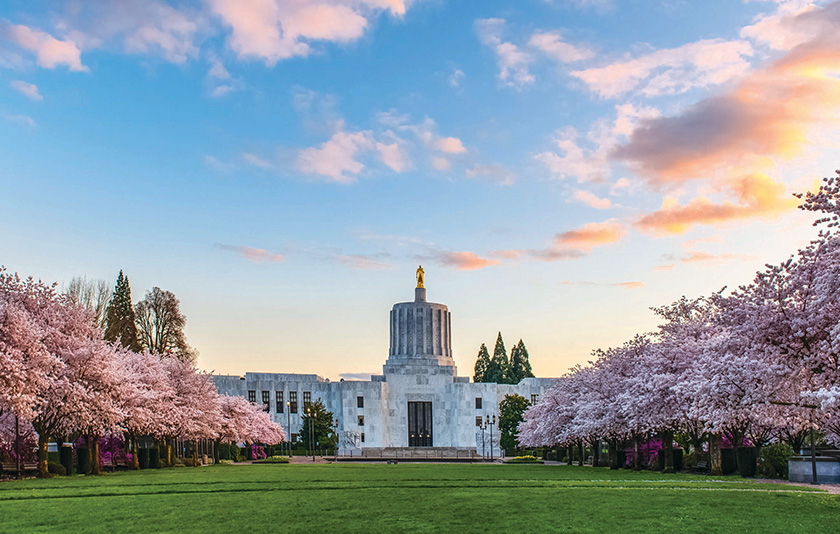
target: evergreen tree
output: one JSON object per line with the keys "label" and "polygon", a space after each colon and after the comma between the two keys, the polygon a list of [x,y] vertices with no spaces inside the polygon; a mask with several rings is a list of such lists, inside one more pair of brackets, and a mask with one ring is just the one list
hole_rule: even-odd
{"label": "evergreen tree", "polygon": [[520,356],[523,362],[524,373],[523,374],[523,378],[531,377],[535,377],[532,371],[532,368],[529,359],[529,354],[523,342],[520,338],[518,345]]}
{"label": "evergreen tree", "polygon": [[510,360],[510,373],[508,377],[508,383],[517,384],[524,378],[534,376],[531,367],[527,350],[521,338],[517,345],[512,348]]}
{"label": "evergreen tree", "polygon": [[491,363],[488,351],[485,344],[482,343],[478,353],[477,360],[475,364],[473,381],[476,383],[483,382],[487,382],[487,373]]}
{"label": "evergreen tree", "polygon": [[487,382],[499,383],[500,384],[507,383],[506,378],[510,371],[507,354],[502,337],[499,331],[495,346],[493,357],[491,358],[487,373]]}
{"label": "evergreen tree", "polygon": [[122,346],[134,351],[140,351],[135,322],[135,314],[132,302],[129,280],[120,270],[114,291],[105,313],[105,328],[104,339],[111,342],[119,342]]}

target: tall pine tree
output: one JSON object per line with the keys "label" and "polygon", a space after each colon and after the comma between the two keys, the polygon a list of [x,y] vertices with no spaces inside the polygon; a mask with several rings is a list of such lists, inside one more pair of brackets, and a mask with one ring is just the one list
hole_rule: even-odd
{"label": "tall pine tree", "polygon": [[490,361],[487,374],[487,382],[490,382],[502,384],[507,383],[506,378],[510,371],[507,354],[502,337],[499,331],[496,342],[493,356]]}
{"label": "tall pine tree", "polygon": [[113,294],[106,310],[105,319],[105,328],[104,337],[107,341],[118,342],[123,346],[133,351],[139,351],[140,347],[137,336],[134,308],[132,304],[131,293],[128,276],[124,276],[122,269],[119,274]]}
{"label": "tall pine tree", "polygon": [[508,377],[508,383],[517,384],[524,378],[533,376],[528,353],[521,338],[517,345],[512,348],[510,360],[510,373]]}
{"label": "tall pine tree", "polygon": [[532,371],[532,368],[529,359],[529,354],[523,342],[520,338],[518,345],[518,349],[521,358],[523,362],[523,370],[524,368],[523,378],[531,377],[535,377]]}
{"label": "tall pine tree", "polygon": [[488,351],[485,344],[482,343],[478,353],[477,360],[475,364],[473,381],[476,383],[487,381],[487,375],[490,364],[490,359]]}

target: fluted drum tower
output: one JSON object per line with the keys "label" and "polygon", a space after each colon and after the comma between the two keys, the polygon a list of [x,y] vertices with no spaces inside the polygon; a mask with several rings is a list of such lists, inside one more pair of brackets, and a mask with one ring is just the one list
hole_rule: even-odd
{"label": "fluted drum tower", "polygon": [[427,302],[422,267],[417,270],[417,284],[414,301],[395,304],[390,313],[390,344],[389,357],[384,367],[385,373],[396,372],[419,372],[419,367],[446,367],[443,371],[455,373],[454,361],[452,357],[451,342],[451,318],[447,306],[442,304]]}

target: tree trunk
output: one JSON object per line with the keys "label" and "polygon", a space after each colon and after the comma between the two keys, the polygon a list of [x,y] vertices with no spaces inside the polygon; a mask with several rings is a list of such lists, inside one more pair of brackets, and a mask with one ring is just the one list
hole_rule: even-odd
{"label": "tree trunk", "polygon": [[663,473],[675,473],[673,458],[673,438],[674,434],[672,430],[666,430],[661,433],[662,445],[661,454],[663,454]]}
{"label": "tree trunk", "polygon": [[714,433],[709,435],[709,450],[711,474],[715,476],[721,476],[722,473],[721,435],[718,433]]}
{"label": "tree trunk", "polygon": [[592,466],[597,468],[600,464],[601,442],[598,438],[597,440],[593,440],[592,447]]}
{"label": "tree trunk", "polygon": [[38,443],[39,445],[38,477],[45,478],[49,476],[48,467],[48,440],[46,435],[42,433],[39,433]]}
{"label": "tree trunk", "polygon": [[17,414],[15,417],[15,448],[16,474],[16,478],[19,479],[22,477],[22,464],[20,450],[20,434],[19,417]]}
{"label": "tree trunk", "polygon": [[132,457],[132,461],[131,468],[134,470],[139,470],[139,448],[137,440],[137,436],[134,434],[130,434],[131,449]]}
{"label": "tree trunk", "polygon": [[639,436],[634,436],[634,464],[633,469],[637,471],[641,470],[642,466],[641,455],[641,444]]}
{"label": "tree trunk", "polygon": [[175,438],[169,438],[165,440],[166,445],[167,463],[168,468],[174,465],[175,448],[174,443]]}
{"label": "tree trunk", "polygon": [[579,454],[578,461],[578,466],[583,466],[584,464],[584,454],[585,456],[584,442],[581,440],[578,444],[578,450]]}
{"label": "tree trunk", "polygon": [[608,441],[608,457],[609,467],[611,470],[615,470],[619,469],[619,462],[618,455],[617,440],[612,439]]}
{"label": "tree trunk", "polygon": [[198,458],[198,441],[194,439],[193,446],[193,466],[195,467],[199,467]]}
{"label": "tree trunk", "polygon": [[98,435],[90,435],[88,438],[88,450],[90,462],[90,474],[95,475],[101,474],[100,458],[99,451],[99,442]]}

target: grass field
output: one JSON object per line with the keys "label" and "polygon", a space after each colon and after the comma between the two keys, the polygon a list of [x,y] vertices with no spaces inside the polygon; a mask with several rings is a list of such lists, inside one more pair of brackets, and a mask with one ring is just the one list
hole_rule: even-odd
{"label": "grass field", "polygon": [[0,531],[14,533],[45,532],[234,532],[241,534],[273,532],[456,532],[460,534],[473,532],[676,533],[745,533],[840,532],[840,496],[827,494],[814,488],[761,484],[736,477],[724,477],[719,480],[693,475],[662,475],[657,473],[555,465],[318,464],[314,465],[247,465],[126,472],[95,477],[80,476],[0,483]]}

